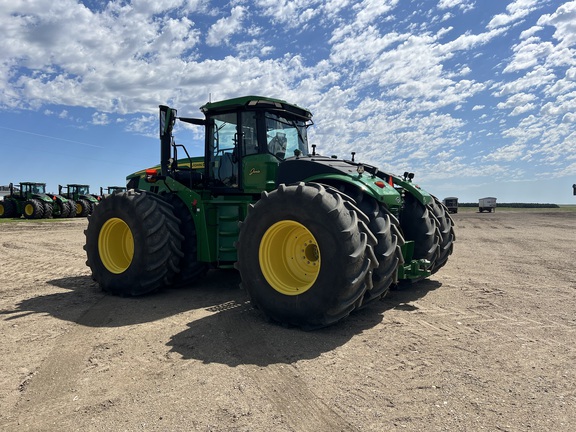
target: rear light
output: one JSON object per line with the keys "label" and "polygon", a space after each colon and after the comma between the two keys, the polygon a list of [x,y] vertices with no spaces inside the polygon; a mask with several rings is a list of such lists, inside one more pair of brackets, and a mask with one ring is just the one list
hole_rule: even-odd
{"label": "rear light", "polygon": [[146,181],[149,182],[153,183],[156,182],[157,178],[156,179],[158,172],[156,169],[148,169],[145,171],[146,175]]}
{"label": "rear light", "polygon": [[376,181],[374,184],[379,187],[382,188],[384,188],[386,185],[387,184],[382,181]]}

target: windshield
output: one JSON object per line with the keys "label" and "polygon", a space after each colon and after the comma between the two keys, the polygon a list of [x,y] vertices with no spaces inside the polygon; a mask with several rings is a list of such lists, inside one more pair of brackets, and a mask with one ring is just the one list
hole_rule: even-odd
{"label": "windshield", "polygon": [[78,186],[78,193],[82,195],[88,195],[89,193],[89,187],[87,186]]}
{"label": "windshield", "polygon": [[308,155],[307,133],[305,121],[287,119],[276,114],[272,113],[266,113],[266,128],[268,151],[280,159],[295,156],[296,149],[303,155]]}
{"label": "windshield", "polygon": [[34,184],[30,186],[31,192],[37,194],[44,194],[45,192],[45,185],[43,184]]}

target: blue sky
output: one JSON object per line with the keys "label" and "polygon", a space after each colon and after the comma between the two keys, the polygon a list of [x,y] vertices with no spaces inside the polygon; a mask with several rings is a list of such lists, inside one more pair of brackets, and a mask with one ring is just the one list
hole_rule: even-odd
{"label": "blue sky", "polygon": [[[576,1],[549,0],[327,0],[254,0],[250,1],[170,0],[79,1],[75,0],[13,0],[0,2],[0,158],[0,184],[24,181],[46,182],[48,190],[56,192],[58,184],[87,183],[96,193],[101,186],[124,185],[126,174],[158,163],[157,105],[165,103],[178,109],[180,115],[202,117],[198,109],[204,102],[251,94],[281,98],[311,109],[315,124],[308,133],[320,153],[348,158],[353,150],[357,159],[394,173],[415,172],[415,181],[438,197],[457,196],[461,202],[474,202],[485,196],[496,196],[500,202],[531,202],[573,204],[572,184],[576,182]],[[180,127],[175,138],[195,155],[202,154],[201,130]]]}

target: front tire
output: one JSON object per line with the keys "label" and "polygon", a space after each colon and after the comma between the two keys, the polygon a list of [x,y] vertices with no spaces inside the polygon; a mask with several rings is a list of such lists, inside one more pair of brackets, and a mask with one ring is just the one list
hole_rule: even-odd
{"label": "front tire", "polygon": [[29,200],[24,203],[24,209],[23,214],[26,219],[40,219],[44,217],[44,206],[41,200],[34,198]]}
{"label": "front tire", "polygon": [[16,205],[14,201],[10,199],[6,199],[2,201],[0,201],[0,218],[8,218],[15,217],[17,213],[17,209]]}
{"label": "front tire", "polygon": [[173,207],[174,213],[179,220],[179,229],[184,238],[182,244],[182,249],[183,257],[180,263],[180,267],[179,272],[176,277],[175,283],[183,285],[188,285],[204,277],[208,270],[208,264],[198,261],[198,239],[194,221],[189,209],[179,197],[174,194],[169,194],[163,198]]}
{"label": "front tire", "polygon": [[85,231],[86,239],[85,249],[87,256],[87,264],[91,269],[94,280],[99,283],[102,289],[113,294],[128,296],[136,296],[154,291],[171,284],[178,271],[178,265],[182,255],[181,248],[182,236],[178,229],[178,220],[174,215],[172,207],[158,196],[144,191],[130,190],[122,193],[111,195],[105,199],[96,207]]}
{"label": "front tire", "polygon": [[252,304],[272,320],[283,324],[299,326],[308,329],[323,327],[343,319],[362,303],[362,297],[371,283],[371,272],[378,264],[373,250],[376,240],[367,227],[367,218],[360,212],[337,190],[314,183],[302,183],[290,186],[282,185],[275,191],[268,193],[264,192],[260,200],[250,208],[248,215],[241,225],[237,247],[239,259],[236,266],[240,272],[243,286],[249,294]]}
{"label": "front tire", "polygon": [[76,208],[76,216],[79,217],[86,217],[90,214],[91,206],[89,201],[84,199],[78,199],[75,206]]}

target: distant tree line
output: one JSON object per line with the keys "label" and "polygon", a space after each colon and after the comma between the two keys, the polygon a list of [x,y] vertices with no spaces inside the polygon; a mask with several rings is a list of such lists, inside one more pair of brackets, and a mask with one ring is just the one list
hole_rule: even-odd
{"label": "distant tree line", "polygon": [[[497,203],[497,207],[518,208],[559,208],[559,205],[555,204],[528,203]],[[478,202],[474,203],[458,203],[458,207],[478,207]]]}

